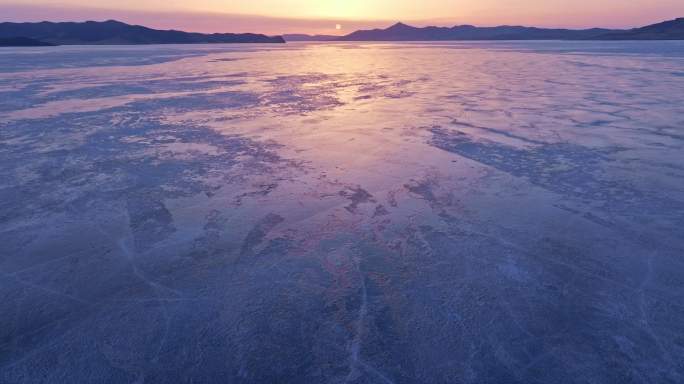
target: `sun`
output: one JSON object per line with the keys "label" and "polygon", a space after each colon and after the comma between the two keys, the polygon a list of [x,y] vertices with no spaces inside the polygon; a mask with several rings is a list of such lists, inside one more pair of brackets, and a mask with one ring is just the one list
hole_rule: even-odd
{"label": "sun", "polygon": [[335,27],[336,30],[340,30],[342,29],[342,25],[340,24],[336,24]]}

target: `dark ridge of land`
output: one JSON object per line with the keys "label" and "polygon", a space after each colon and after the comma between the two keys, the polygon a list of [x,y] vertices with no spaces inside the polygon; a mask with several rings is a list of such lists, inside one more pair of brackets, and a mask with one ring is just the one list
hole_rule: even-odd
{"label": "dark ridge of land", "polygon": [[267,36],[262,34],[244,33],[240,34],[228,33],[215,33],[211,34],[195,33],[173,30],[158,30],[136,25],[131,25],[113,20],[101,22],[90,21],[84,22],[55,22],[21,23],[5,22],[0,24],[0,38],[15,38],[20,36],[53,44],[66,45],[116,45],[139,44],[198,44],[221,43],[285,43],[284,39],[279,36]]}
{"label": "dark ridge of land", "polygon": [[360,30],[336,39],[342,41],[434,41],[457,40],[684,40],[684,17],[673,20],[630,30],[619,30],[596,28],[578,30],[568,29],[554,29],[518,26],[477,27],[470,25],[462,25],[451,27],[416,27],[401,23],[397,23],[385,29]]}
{"label": "dark ridge of land", "polygon": [[282,36],[286,42],[305,41],[333,41],[338,40],[341,36],[329,35],[319,35],[297,34],[286,34]]}
{"label": "dark ridge of land", "polygon": [[676,19],[667,21],[643,27],[620,32],[615,32],[611,34],[607,34],[603,36],[599,36],[600,39],[611,40],[684,40],[684,18],[678,18]]}
{"label": "dark ridge of land", "polygon": [[51,46],[55,46],[56,44],[46,42],[24,37],[13,37],[11,38],[0,38],[0,47],[30,47]]}

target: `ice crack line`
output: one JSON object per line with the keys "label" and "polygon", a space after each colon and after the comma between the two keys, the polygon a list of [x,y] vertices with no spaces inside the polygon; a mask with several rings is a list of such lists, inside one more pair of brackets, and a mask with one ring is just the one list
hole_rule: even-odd
{"label": "ice crack line", "polygon": [[360,371],[365,371],[374,375],[384,383],[389,384],[393,384],[393,381],[380,371],[364,361],[361,356],[361,346],[365,330],[364,326],[368,310],[368,297],[365,277],[360,269],[359,264],[357,260],[352,260],[360,278],[361,292],[361,302],[355,327],[355,334],[350,345],[350,371],[345,381],[346,383],[359,377],[361,373]]}
{"label": "ice crack line", "polygon": [[653,278],[653,264],[655,256],[652,252],[646,262],[646,272],[639,289],[639,296],[640,321],[643,326],[646,333],[650,335],[662,355],[664,360],[671,364],[673,363],[673,359],[671,355],[665,347],[650,323],[648,316],[647,296],[646,292],[647,286]]}

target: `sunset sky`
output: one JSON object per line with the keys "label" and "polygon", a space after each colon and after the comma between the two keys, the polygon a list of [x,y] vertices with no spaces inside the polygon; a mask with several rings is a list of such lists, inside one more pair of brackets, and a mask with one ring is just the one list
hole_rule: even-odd
{"label": "sunset sky", "polygon": [[[439,25],[472,24],[483,26],[507,24],[577,28],[588,27],[634,27],[684,16],[684,0],[424,0],[420,1],[394,0],[183,0],[0,0],[0,21],[65,21],[100,20],[113,19],[165,29],[171,28],[203,32],[257,32],[271,34],[294,33],[311,33],[344,34],[360,28],[383,27],[397,21],[418,25]],[[336,24],[340,24],[341,29],[336,29]]]}

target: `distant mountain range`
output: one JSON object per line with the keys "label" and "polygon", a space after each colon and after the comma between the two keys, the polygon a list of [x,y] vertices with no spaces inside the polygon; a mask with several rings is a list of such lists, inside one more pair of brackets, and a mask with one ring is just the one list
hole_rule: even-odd
{"label": "distant mountain range", "polygon": [[519,26],[478,27],[470,25],[463,25],[451,27],[414,27],[399,22],[386,29],[360,30],[344,36],[292,34],[283,37],[249,33],[240,34],[228,33],[216,33],[212,34],[192,33],[174,30],[158,30],[136,25],[132,25],[112,20],[101,22],[54,22],[20,23],[6,22],[0,23],[0,46],[34,46],[79,44],[87,45],[138,44],[188,44],[211,43],[282,43],[286,41],[433,41],[456,40],[684,40],[684,17],[635,29],[623,30],[594,28],[581,30],[540,28]]}
{"label": "distant mountain range", "polygon": [[84,22],[56,22],[20,23],[5,22],[0,24],[0,38],[5,39],[22,37],[59,45],[104,45],[127,44],[188,44],[211,43],[285,43],[284,39],[279,36],[272,37],[260,34],[244,33],[246,34],[218,33],[210,34],[194,33],[172,30],[156,30],[142,26],[132,25],[112,20],[101,22],[88,21]]}
{"label": "distant mountain range", "polygon": [[643,27],[627,30],[620,30],[596,28],[579,30],[565,29],[553,29],[518,26],[478,27],[470,25],[463,25],[451,27],[414,27],[399,22],[386,29],[360,30],[347,35],[338,37],[324,36],[325,40],[313,36],[301,35],[291,35],[297,38],[290,40],[285,36],[286,41],[422,41],[467,40],[684,40],[684,18],[677,19]]}

